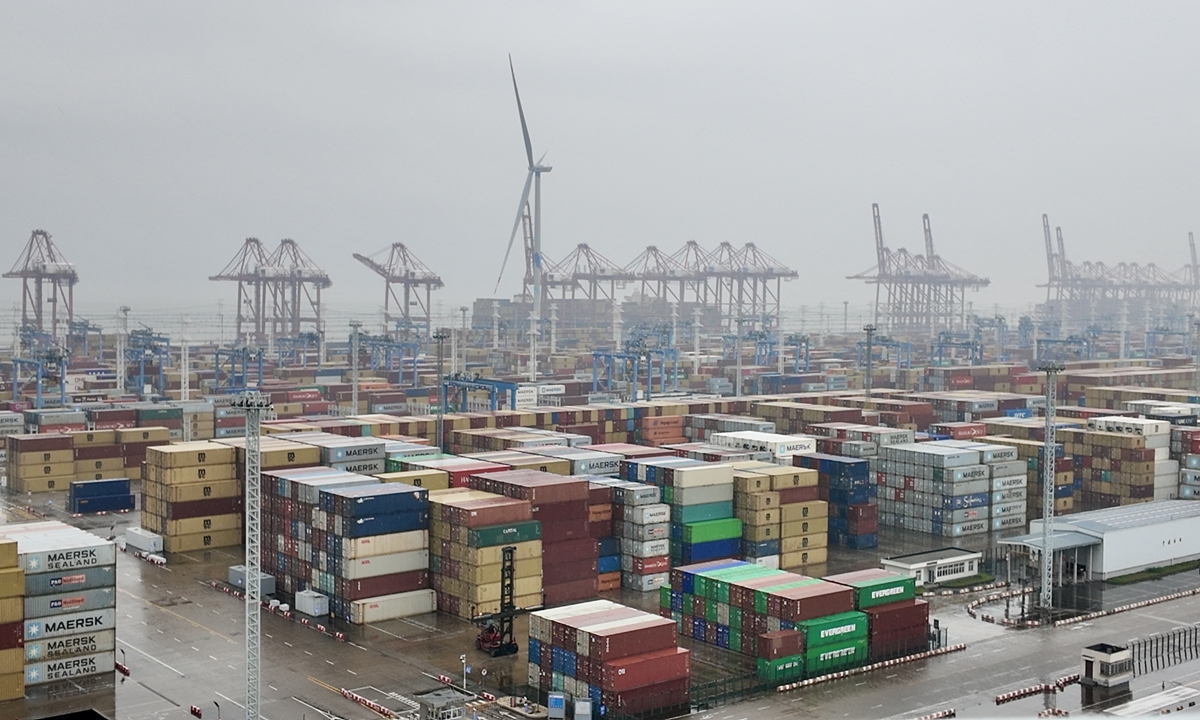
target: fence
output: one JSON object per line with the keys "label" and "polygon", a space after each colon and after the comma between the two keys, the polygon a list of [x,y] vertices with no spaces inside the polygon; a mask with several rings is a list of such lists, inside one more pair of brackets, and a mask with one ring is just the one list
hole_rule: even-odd
{"label": "fence", "polygon": [[1167,633],[1153,635],[1132,641],[1129,645],[1135,675],[1141,675],[1195,659],[1200,658],[1200,625],[1177,628]]}

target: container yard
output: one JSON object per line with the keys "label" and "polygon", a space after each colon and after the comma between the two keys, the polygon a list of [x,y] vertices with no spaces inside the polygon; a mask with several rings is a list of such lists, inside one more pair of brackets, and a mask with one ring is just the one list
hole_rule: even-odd
{"label": "container yard", "polygon": [[[309,7],[280,20],[255,7],[234,19],[175,5],[141,9],[137,25],[88,6],[57,16],[36,5],[4,11],[0,40],[18,62],[0,64],[11,108],[2,134],[9,241],[0,382],[0,717],[147,720],[322,717],[331,720],[773,720],[792,717],[910,719],[1196,714],[1200,683],[1200,262],[1188,224],[1191,133],[1164,87],[1188,87],[1186,30],[1200,22],[1195,7],[1047,9],[1002,8],[878,7],[864,20],[838,7],[713,8],[699,3],[679,13],[514,7],[464,18],[439,6]],[[1096,87],[1116,112],[1094,112]],[[1093,137],[1114,138],[1097,162]]]}

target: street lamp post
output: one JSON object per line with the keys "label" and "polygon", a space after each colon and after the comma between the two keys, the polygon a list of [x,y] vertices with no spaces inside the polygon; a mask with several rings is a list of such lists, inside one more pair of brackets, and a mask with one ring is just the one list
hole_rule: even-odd
{"label": "street lamp post", "polygon": [[866,354],[867,358],[866,373],[864,384],[866,399],[872,398],[873,370],[873,337],[877,329],[875,325],[869,324],[863,327],[867,337],[866,344]]}
{"label": "street lamp post", "polygon": [[444,423],[445,388],[444,375],[444,343],[449,334],[443,329],[438,329],[432,337],[437,342],[438,352],[437,358],[438,364],[438,372],[437,381],[438,385],[436,419],[436,441],[440,451],[445,452]]}

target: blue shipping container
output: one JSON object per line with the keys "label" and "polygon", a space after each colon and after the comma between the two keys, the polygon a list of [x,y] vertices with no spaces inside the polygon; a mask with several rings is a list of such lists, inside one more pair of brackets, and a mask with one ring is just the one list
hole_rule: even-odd
{"label": "blue shipping container", "polygon": [[122,495],[131,493],[130,481],[128,478],[110,479],[79,481],[70,482],[69,493],[70,498],[81,498]]}

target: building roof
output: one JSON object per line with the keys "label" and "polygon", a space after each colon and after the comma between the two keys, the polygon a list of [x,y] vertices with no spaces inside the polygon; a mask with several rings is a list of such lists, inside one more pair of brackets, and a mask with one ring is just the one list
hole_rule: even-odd
{"label": "building roof", "polygon": [[1065,531],[1076,530],[1092,534],[1101,535],[1107,532],[1138,528],[1186,518],[1200,518],[1200,503],[1189,500],[1166,500],[1090,511],[1070,515],[1054,517],[1055,529]]}
{"label": "building roof", "polygon": [[[1052,550],[1059,551],[1101,544],[1100,538],[1080,532],[1066,531],[1055,529],[1052,534],[1051,541]],[[1043,546],[1043,537],[1041,533],[1033,533],[999,540],[999,544],[1018,545],[1041,551]]]}
{"label": "building roof", "polygon": [[889,557],[886,560],[909,565],[920,565],[938,561],[968,558],[974,556],[982,556],[982,553],[953,547],[932,550]]}

